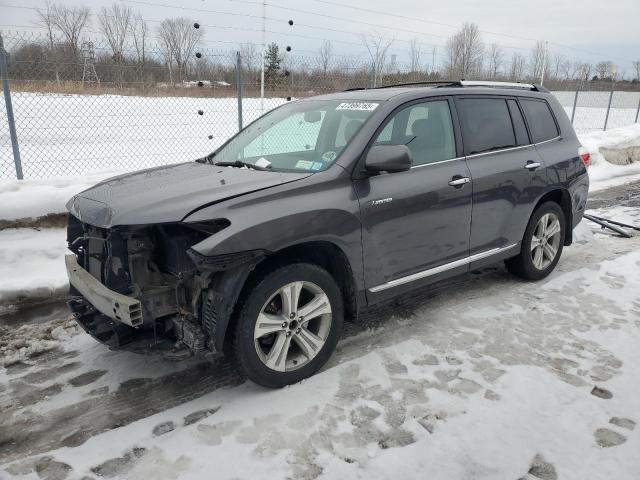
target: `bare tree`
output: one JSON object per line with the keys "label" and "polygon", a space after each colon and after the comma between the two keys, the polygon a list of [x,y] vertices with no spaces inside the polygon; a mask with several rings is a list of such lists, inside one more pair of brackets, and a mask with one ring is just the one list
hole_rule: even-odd
{"label": "bare tree", "polygon": [[256,45],[252,43],[246,43],[240,45],[240,53],[241,59],[244,65],[249,72],[255,71],[258,66],[258,62],[260,59],[260,55],[257,50]]}
{"label": "bare tree", "polygon": [[638,81],[640,81],[640,60],[639,60],[631,62],[634,70],[635,70],[635,75],[634,79]]}
{"label": "bare tree", "polygon": [[579,74],[580,78],[584,80],[584,81],[588,81],[590,77],[592,69],[592,65],[588,63],[582,63],[580,67],[580,71]]}
{"label": "bare tree", "polygon": [[497,44],[493,43],[490,47],[488,54],[488,63],[489,61],[488,71],[489,77],[493,79],[497,78],[501,69],[503,65],[504,59],[504,53],[501,47]]}
{"label": "bare tree", "polygon": [[484,52],[484,46],[481,40],[480,32],[476,24],[466,22],[458,32],[448,39],[446,46],[446,67],[450,75],[466,78],[479,73],[482,65],[482,59]]}
{"label": "bare tree", "polygon": [[321,67],[324,74],[326,75],[331,59],[332,55],[333,48],[331,42],[325,39],[322,43],[318,52],[318,61]]}
{"label": "bare tree", "polygon": [[134,46],[136,50],[138,62],[141,63],[144,70],[146,50],[146,42],[148,34],[148,27],[146,22],[143,18],[141,14],[136,14],[133,19],[131,28],[131,32]]}
{"label": "bare tree", "polygon": [[61,4],[49,5],[51,14],[51,19],[52,25],[56,27],[66,38],[69,46],[74,54],[78,52],[78,46],[82,32],[89,22],[90,9],[86,6],[74,6],[72,7]]}
{"label": "bare tree", "polygon": [[410,68],[410,72],[416,72],[420,71],[421,67],[420,62],[422,53],[419,45],[417,39],[413,38],[409,42],[409,50]]}
{"label": "bare tree", "polygon": [[177,68],[180,76],[180,80],[184,79],[187,73],[187,67],[196,47],[203,37],[203,32],[202,28],[197,29],[193,27],[193,21],[184,17],[164,19],[158,28],[158,35],[160,39],[161,47],[169,68],[171,81],[173,82],[172,71],[172,63],[175,62]]}
{"label": "bare tree", "polygon": [[611,77],[613,68],[613,62],[609,61],[601,61],[596,64],[595,67],[596,74],[600,80],[606,79]]}
{"label": "bare tree", "polygon": [[393,43],[393,39],[386,38],[376,33],[371,33],[367,35],[363,34],[362,36],[362,40],[371,58],[373,74],[373,86],[377,86],[379,80],[381,80],[388,50]]}
{"label": "bare tree", "polygon": [[522,80],[524,76],[525,70],[525,63],[526,61],[524,56],[518,53],[514,52],[512,55],[509,70],[509,76],[511,80],[516,81]]}
{"label": "bare tree", "polygon": [[538,79],[543,75],[543,71],[547,72],[547,43],[544,41],[537,41],[531,53],[529,69],[530,76],[534,79]]}
{"label": "bare tree", "polygon": [[[53,7],[49,1],[46,1],[44,9],[36,8],[36,13],[38,18],[35,23],[39,26],[45,28],[47,31],[50,47],[50,55],[56,57],[53,29],[55,28],[54,21]],[[58,84],[60,83],[60,79],[58,67],[58,63],[55,58],[52,58],[55,77]]]}
{"label": "bare tree", "polygon": [[128,36],[132,25],[132,12],[130,7],[114,3],[108,8],[102,7],[100,12],[97,16],[100,30],[105,37],[113,53],[113,58],[117,63],[121,63],[123,59],[123,47]]}

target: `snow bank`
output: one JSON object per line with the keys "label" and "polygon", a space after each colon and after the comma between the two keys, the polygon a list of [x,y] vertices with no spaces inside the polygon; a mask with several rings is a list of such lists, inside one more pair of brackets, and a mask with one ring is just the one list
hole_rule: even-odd
{"label": "snow bank", "polygon": [[117,172],[105,171],[82,177],[57,177],[44,179],[22,180],[0,180],[0,220],[13,220],[23,218],[36,218],[47,214],[65,212],[65,204],[72,196],[92,186],[102,180],[117,174]]}
{"label": "snow bank", "polygon": [[589,173],[591,183],[590,190],[594,191],[620,184],[633,180],[640,179],[640,162],[627,165],[616,165],[608,161],[599,149],[622,149],[640,146],[640,124],[633,124],[628,126],[619,128],[582,134],[578,135],[582,145],[591,153],[591,165]]}
{"label": "snow bank", "polygon": [[25,297],[44,299],[66,294],[68,282],[64,265],[64,256],[67,252],[66,233],[64,229],[44,229],[40,231],[32,229],[7,229],[0,232],[0,303],[5,305],[19,301]]}

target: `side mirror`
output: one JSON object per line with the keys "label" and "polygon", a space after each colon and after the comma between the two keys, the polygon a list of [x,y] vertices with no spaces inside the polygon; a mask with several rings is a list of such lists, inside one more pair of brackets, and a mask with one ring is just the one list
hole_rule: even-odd
{"label": "side mirror", "polygon": [[377,173],[385,171],[390,173],[397,172],[406,171],[410,169],[412,164],[412,158],[411,153],[407,146],[403,145],[379,145],[373,147],[369,150],[365,159],[365,168],[367,172]]}

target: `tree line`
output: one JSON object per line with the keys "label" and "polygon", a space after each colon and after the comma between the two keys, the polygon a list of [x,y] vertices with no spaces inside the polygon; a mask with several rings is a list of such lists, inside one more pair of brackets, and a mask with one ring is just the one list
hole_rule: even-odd
{"label": "tree line", "polygon": [[[14,80],[78,81],[86,77],[87,59],[94,68],[99,82],[117,86],[157,86],[161,83],[179,87],[189,82],[206,80],[223,86],[235,84],[235,52],[213,53],[203,50],[204,29],[188,17],[166,18],[152,31],[142,16],[128,6],[116,3],[93,14],[88,6],[73,6],[47,2],[43,8],[36,9],[37,23],[46,33],[46,42],[26,41],[11,51],[10,71]],[[398,82],[447,79],[482,79],[539,82],[543,76],[546,82],[583,82],[630,79],[634,83],[640,82],[640,60],[633,63],[633,72],[618,71],[610,59],[592,63],[575,60],[553,52],[545,41],[538,41],[529,52],[513,52],[509,55],[498,43],[484,44],[477,24],[466,23],[449,38],[444,46],[424,49],[416,39],[411,39],[403,57],[407,60],[401,64],[397,55],[388,53],[395,41],[374,32],[360,35],[366,58],[337,53],[331,41],[323,40],[315,56],[302,57],[284,52],[273,42],[264,50],[265,80],[268,91],[288,90],[294,95],[358,86],[373,86]],[[258,84],[263,52],[257,44],[238,44],[243,69],[243,83],[253,85]],[[97,44],[85,42],[91,32],[100,38]]]}

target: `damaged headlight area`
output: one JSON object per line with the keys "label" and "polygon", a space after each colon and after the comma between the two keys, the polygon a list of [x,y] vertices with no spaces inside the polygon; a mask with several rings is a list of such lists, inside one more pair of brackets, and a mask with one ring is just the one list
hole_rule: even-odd
{"label": "damaged headlight area", "polygon": [[148,350],[152,347],[169,351],[178,344],[184,344],[193,352],[203,351],[207,346],[208,338],[200,323],[200,305],[202,293],[208,286],[214,273],[211,269],[200,268],[193,258],[191,247],[230,225],[225,219],[190,224],[180,223],[115,227],[107,229],[93,226],[70,216],[67,234],[68,247],[76,255],[66,260],[71,286],[70,307],[76,319],[87,332],[110,347],[134,350]]}

